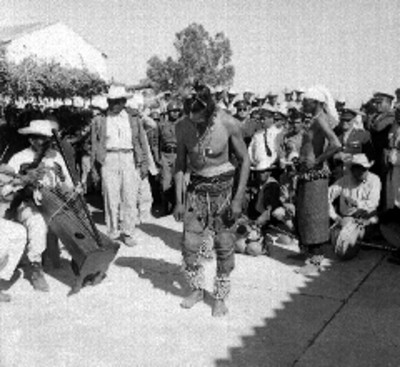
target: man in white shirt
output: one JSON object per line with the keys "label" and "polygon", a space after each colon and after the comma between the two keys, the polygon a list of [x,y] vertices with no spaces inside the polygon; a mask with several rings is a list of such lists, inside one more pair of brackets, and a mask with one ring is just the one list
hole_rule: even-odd
{"label": "man in white shirt", "polygon": [[[332,185],[329,189],[329,195],[330,217],[336,224],[335,235],[340,239],[340,231],[359,231],[358,235],[354,234],[354,241],[361,239],[365,234],[365,228],[372,224],[376,224],[378,220],[376,214],[380,199],[382,185],[378,176],[370,172],[369,169],[372,165],[369,161],[365,154],[355,154],[352,158],[349,169],[346,174]],[[342,257],[346,257],[346,250],[350,251],[350,247],[341,252]],[[334,206],[334,201],[338,198],[338,212]],[[348,237],[353,235],[350,233],[344,233]],[[342,245],[336,241],[335,246]]]}
{"label": "man in white shirt", "polygon": [[[49,290],[41,265],[42,255],[46,248],[48,227],[39,209],[40,203],[40,187],[59,187],[72,190],[73,184],[61,154],[51,147],[52,130],[53,126],[52,122],[47,120],[32,120],[29,126],[18,130],[21,135],[27,135],[31,146],[12,156],[7,165],[17,174],[22,175],[23,179],[22,185],[9,184],[4,186],[2,192],[3,196],[15,195],[11,205],[13,216],[26,228],[28,240],[27,247],[27,257],[29,261],[28,277],[34,289],[45,292]],[[21,197],[21,190],[25,190],[24,197]],[[28,194],[27,187],[31,188]]]}
{"label": "man in white shirt", "polygon": [[140,196],[145,196],[151,198],[151,192],[147,177],[149,170],[149,150],[144,125],[145,121],[138,114],[128,113],[126,107],[127,99],[132,96],[126,92],[124,87],[111,86],[108,93],[107,99],[109,106],[106,116],[100,116],[93,121],[92,130],[92,160],[101,166],[102,186],[105,208],[105,214],[108,233],[111,238],[120,240],[126,245],[131,247],[136,245],[136,225],[138,221],[138,206]]}
{"label": "man in white shirt", "polygon": [[252,169],[260,163],[258,162],[264,162],[267,168],[268,168],[274,165],[278,158],[279,148],[279,139],[280,129],[276,128],[274,124],[274,117],[275,109],[267,106],[260,109],[260,122],[263,128],[255,133],[250,143],[248,150]]}

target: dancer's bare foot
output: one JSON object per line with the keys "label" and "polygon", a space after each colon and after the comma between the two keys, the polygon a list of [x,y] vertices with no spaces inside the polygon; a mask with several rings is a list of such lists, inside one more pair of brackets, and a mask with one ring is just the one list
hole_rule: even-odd
{"label": "dancer's bare foot", "polygon": [[223,300],[215,300],[215,301],[212,308],[212,316],[215,317],[221,317],[227,314],[228,313],[228,309]]}
{"label": "dancer's bare foot", "polygon": [[191,308],[197,303],[203,300],[204,298],[204,290],[203,290],[199,289],[201,290],[196,290],[194,291],[187,297],[181,302],[181,307],[186,309],[190,309]]}

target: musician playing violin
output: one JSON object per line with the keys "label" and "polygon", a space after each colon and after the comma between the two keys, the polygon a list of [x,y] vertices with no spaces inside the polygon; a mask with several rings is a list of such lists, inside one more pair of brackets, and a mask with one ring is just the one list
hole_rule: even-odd
{"label": "musician playing violin", "polygon": [[40,188],[45,187],[59,187],[64,190],[73,188],[73,184],[64,161],[60,153],[52,148],[51,142],[53,125],[51,121],[45,120],[32,120],[29,126],[18,130],[20,134],[27,136],[30,144],[28,148],[14,155],[7,164],[20,177],[12,184],[4,185],[2,192],[3,196],[13,197],[10,211],[15,220],[22,224],[27,229],[27,256],[29,263],[28,272],[28,278],[35,290],[47,292],[49,288],[43,272],[41,261],[42,255],[46,248],[48,227],[40,211]]}

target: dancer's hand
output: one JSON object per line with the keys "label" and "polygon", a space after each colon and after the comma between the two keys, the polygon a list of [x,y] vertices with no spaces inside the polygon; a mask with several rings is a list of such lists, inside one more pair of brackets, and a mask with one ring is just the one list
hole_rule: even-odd
{"label": "dancer's hand", "polygon": [[234,199],[231,204],[231,210],[233,219],[235,220],[239,218],[242,212],[242,204],[241,200]]}
{"label": "dancer's hand", "polygon": [[183,221],[185,209],[183,204],[179,203],[177,204],[176,204],[174,209],[173,214],[174,217],[177,222],[181,222]]}

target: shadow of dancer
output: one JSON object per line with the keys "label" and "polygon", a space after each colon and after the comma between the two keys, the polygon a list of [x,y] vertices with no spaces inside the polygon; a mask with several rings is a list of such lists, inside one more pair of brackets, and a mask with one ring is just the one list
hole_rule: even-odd
{"label": "shadow of dancer", "polygon": [[120,257],[115,261],[115,265],[122,267],[127,267],[132,269],[137,273],[140,278],[150,280],[153,286],[175,296],[182,297],[186,294],[187,291],[185,282],[180,265],[167,262],[161,259],[156,259],[141,257]]}
{"label": "shadow of dancer", "polygon": [[143,223],[138,228],[147,234],[152,237],[157,237],[161,239],[167,246],[177,251],[181,251],[182,232],[175,231],[166,227],[151,223]]}

